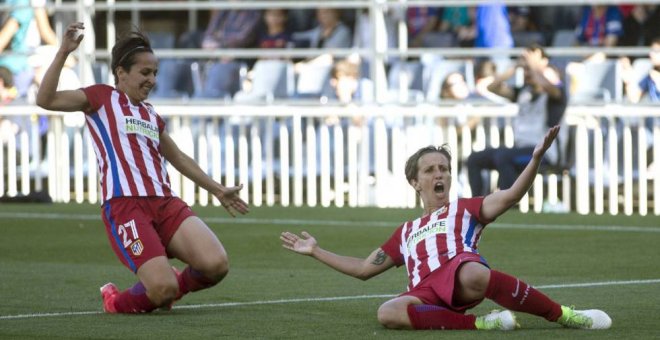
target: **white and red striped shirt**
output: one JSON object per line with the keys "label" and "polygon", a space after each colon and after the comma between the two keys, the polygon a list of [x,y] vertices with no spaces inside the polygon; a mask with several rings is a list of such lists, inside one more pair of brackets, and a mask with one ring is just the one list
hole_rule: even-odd
{"label": "white and red striped shirt", "polygon": [[455,256],[462,253],[467,252],[478,254],[477,247],[481,233],[488,222],[480,221],[480,210],[483,197],[476,197],[467,199],[458,199],[428,215],[403,223],[381,247],[386,254],[391,257],[397,266],[405,264],[408,272],[409,280],[408,290],[413,288],[433,271],[439,268]]}
{"label": "white and red striped shirt", "polygon": [[101,185],[103,192],[103,202],[115,197],[173,196],[164,158],[159,151],[159,137],[165,128],[165,122],[153,109],[152,105],[142,102],[138,105],[133,105],[124,93],[106,85],[94,85],[83,89],[91,106],[90,111],[86,112],[86,119],[93,142],[101,176]]}

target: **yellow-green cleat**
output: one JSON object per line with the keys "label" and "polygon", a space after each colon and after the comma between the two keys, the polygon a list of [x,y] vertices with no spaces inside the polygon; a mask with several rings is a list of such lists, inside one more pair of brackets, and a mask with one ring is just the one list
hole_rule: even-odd
{"label": "yellow-green cleat", "polygon": [[583,329],[607,329],[611,327],[612,322],[610,317],[603,311],[594,309],[590,310],[576,310],[572,307],[561,306],[562,312],[562,316],[556,321],[561,325],[568,328]]}
{"label": "yellow-green cleat", "polygon": [[495,310],[490,313],[486,315],[477,317],[475,323],[476,328],[479,330],[513,330],[518,327],[515,315],[511,311],[507,310],[501,311]]}

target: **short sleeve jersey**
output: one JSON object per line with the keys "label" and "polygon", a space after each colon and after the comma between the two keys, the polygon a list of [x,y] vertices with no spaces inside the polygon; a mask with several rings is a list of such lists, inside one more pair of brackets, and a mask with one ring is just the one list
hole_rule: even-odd
{"label": "short sleeve jersey", "polygon": [[117,197],[173,196],[164,158],[159,151],[159,138],[165,127],[165,122],[154,110],[150,104],[143,102],[133,106],[126,94],[110,86],[100,84],[82,88],[92,108],[86,114],[86,118],[101,174],[101,184],[104,201]]}
{"label": "short sleeve jersey", "polygon": [[433,271],[438,269],[457,255],[466,252],[478,254],[477,248],[481,233],[488,222],[481,221],[480,213],[483,197],[456,200],[428,215],[403,223],[380,248],[391,258],[397,266],[406,265],[409,279],[408,291],[413,288]]}

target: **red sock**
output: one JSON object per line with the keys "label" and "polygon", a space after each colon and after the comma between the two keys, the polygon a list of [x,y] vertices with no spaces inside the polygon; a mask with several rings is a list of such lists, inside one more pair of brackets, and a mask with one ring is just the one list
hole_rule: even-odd
{"label": "red sock", "polygon": [[157,308],[149,299],[146,294],[146,290],[142,283],[139,282],[132,287],[120,293],[116,298],[114,302],[117,312],[122,313],[144,313],[149,312]]}
{"label": "red sock", "polygon": [[414,329],[460,330],[468,330],[476,329],[475,324],[476,317],[473,315],[465,315],[448,310],[448,309],[433,305],[418,305],[410,304],[407,308],[408,315]]}
{"label": "red sock", "polygon": [[211,287],[218,283],[217,281],[210,279],[206,277],[200,272],[188,266],[184,270],[177,278],[179,284],[180,296],[187,294],[188,292],[192,292]]}
{"label": "red sock", "polygon": [[509,310],[523,312],[543,317],[550,321],[555,321],[562,315],[561,306],[539,291],[522,281],[507,274],[492,270],[489,284],[485,294],[486,298],[490,299]]}

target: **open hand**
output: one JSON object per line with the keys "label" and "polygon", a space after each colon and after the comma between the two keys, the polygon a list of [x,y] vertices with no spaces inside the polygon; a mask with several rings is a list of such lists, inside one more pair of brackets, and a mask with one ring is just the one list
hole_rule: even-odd
{"label": "open hand", "polygon": [[533,152],[533,157],[538,158],[536,159],[541,159],[547,150],[552,144],[556,138],[558,134],[560,129],[560,125],[556,125],[549,129],[544,138],[535,148]]}
{"label": "open hand", "polygon": [[[84,29],[84,24],[80,22],[76,22],[69,25],[64,33],[60,49],[61,52],[69,53],[77,49],[84,36],[82,33]],[[79,31],[82,34],[78,34]]]}
{"label": "open hand", "polygon": [[240,198],[239,193],[243,186],[241,183],[239,186],[229,187],[223,188],[219,193],[215,194],[221,204],[227,211],[232,217],[236,217],[234,212],[237,212],[241,214],[245,214],[249,212],[248,204]]}
{"label": "open hand", "polygon": [[304,231],[301,233],[302,237],[290,232],[283,232],[280,237],[283,243],[282,245],[283,247],[300,254],[307,255],[311,255],[314,249],[318,245],[316,239],[306,232]]}

